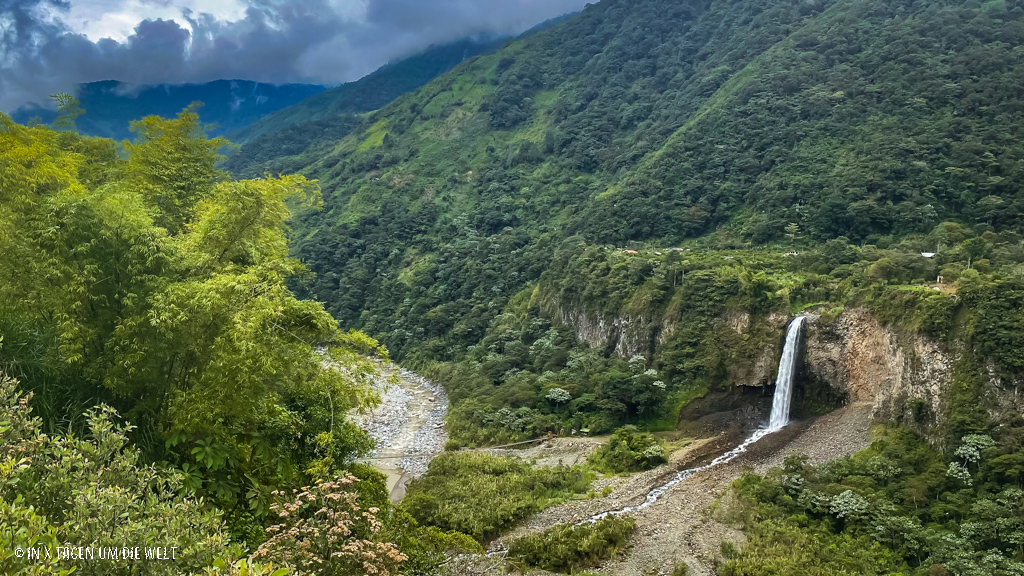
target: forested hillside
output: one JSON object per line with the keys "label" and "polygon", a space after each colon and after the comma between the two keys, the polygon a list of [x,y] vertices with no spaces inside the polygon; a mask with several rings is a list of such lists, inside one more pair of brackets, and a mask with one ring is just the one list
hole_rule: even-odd
{"label": "forested hillside", "polygon": [[[236,175],[260,176],[265,173],[291,173],[304,167],[303,158],[314,158],[328,153],[333,143],[343,138],[363,124],[363,114],[382,108],[399,97],[419,88],[467,59],[494,51],[510,40],[506,37],[485,38],[469,38],[438,46],[432,46],[420,53],[387,65],[359,80],[336,87],[282,110],[230,135],[231,140],[243,146],[227,160],[226,167]],[[523,33],[525,37],[554,26],[568,18],[567,15],[546,21]]]}
{"label": "forested hillside", "polygon": [[259,137],[302,125],[316,125],[334,117],[368,112],[381,108],[400,96],[420,87],[467,59],[497,49],[507,38],[493,39],[465,39],[439,46],[432,46],[420,53],[387,65],[359,80],[341,85],[306,99],[297,105],[286,108],[232,134],[232,139],[237,143],[243,144]]}
{"label": "forested hillside", "polygon": [[[367,330],[407,364],[435,367],[463,389],[452,391],[457,413],[467,398],[484,394],[474,411],[515,410],[483,428],[542,431],[575,414],[602,414],[600,428],[646,416],[689,397],[679,386],[715,386],[729,379],[723,368],[736,353],[703,330],[728,307],[749,308],[754,314],[817,302],[845,303],[874,282],[954,281],[962,269],[1014,274],[1019,268],[1021,137],[1022,8],[1011,2],[912,2],[857,0],[826,2],[628,2],[607,0],[557,26],[460,65],[435,81],[366,117],[354,132],[296,155],[235,168],[247,174],[284,166],[321,181],[326,210],[306,216],[294,227],[299,255],[317,275],[306,286],[343,324]],[[588,349],[571,316],[609,325],[622,313],[633,313],[642,346]],[[803,251],[833,239],[815,264],[781,257],[785,250]],[[688,328],[665,341],[654,318],[666,318]],[[691,249],[754,249],[746,253],[696,254],[665,250],[682,244]],[[550,388],[575,388],[571,403],[545,402]],[[645,355],[646,366],[626,366],[635,353]],[[918,263],[921,252],[939,252],[939,258]],[[621,248],[643,248],[637,255],[621,254]]]}

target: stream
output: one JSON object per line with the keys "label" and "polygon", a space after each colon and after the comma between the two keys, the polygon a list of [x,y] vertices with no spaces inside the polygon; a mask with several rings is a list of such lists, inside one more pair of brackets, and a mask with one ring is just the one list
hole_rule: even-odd
{"label": "stream", "polygon": [[757,430],[735,448],[717,457],[705,465],[680,471],[664,483],[651,489],[642,503],[604,512],[591,517],[583,523],[592,523],[608,517],[640,511],[652,505],[671,488],[695,474],[731,461],[747,451],[748,447],[770,434],[779,431],[788,424],[793,382],[798,354],[801,329],[806,317],[797,317],[790,324],[787,330],[785,343],[778,371],[772,409],[768,426]]}

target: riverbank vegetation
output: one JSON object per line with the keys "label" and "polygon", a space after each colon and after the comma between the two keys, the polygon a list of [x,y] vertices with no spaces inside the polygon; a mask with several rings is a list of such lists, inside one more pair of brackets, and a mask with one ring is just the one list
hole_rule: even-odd
{"label": "riverbank vegetation", "polygon": [[577,467],[536,468],[516,458],[494,456],[486,453],[445,453],[432,460],[427,475],[412,482],[401,507],[420,523],[467,534],[483,543],[495,537],[529,515],[577,495],[587,494],[590,487],[591,473]]}
{"label": "riverbank vegetation", "polygon": [[599,566],[602,562],[614,557],[628,545],[631,536],[636,528],[636,522],[631,518],[610,517],[591,523],[585,523],[573,526],[567,525],[559,525],[541,532],[521,537],[510,542],[508,548],[508,555],[513,562],[536,568],[563,573],[578,573],[581,569]]}
{"label": "riverbank vegetation", "polygon": [[907,574],[1008,575],[1024,573],[1024,492],[1020,489],[1024,470],[1024,421],[1016,414],[997,424],[976,423],[976,433],[963,436],[944,453],[927,444],[911,430],[891,429],[884,438],[856,455],[813,467],[795,456],[763,478],[751,474],[737,481],[734,488],[746,507],[746,532],[751,540],[741,551],[732,550],[720,573],[732,576],[772,574],[833,574],[840,570],[862,574]]}
{"label": "riverbank vegetation", "polygon": [[667,454],[665,445],[652,434],[640,432],[633,426],[626,426],[615,431],[611,436],[607,444],[603,444],[588,456],[588,463],[597,470],[608,473],[625,473],[646,470],[667,462]]}

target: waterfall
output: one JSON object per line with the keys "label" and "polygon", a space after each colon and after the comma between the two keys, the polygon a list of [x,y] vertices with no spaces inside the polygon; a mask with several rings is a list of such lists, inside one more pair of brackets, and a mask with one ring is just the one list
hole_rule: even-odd
{"label": "waterfall", "polygon": [[768,426],[760,428],[737,447],[717,457],[705,465],[680,471],[666,482],[650,490],[644,501],[638,504],[604,512],[590,517],[579,524],[595,522],[608,517],[640,511],[653,504],[669,489],[697,473],[730,461],[747,451],[748,447],[767,435],[780,430],[788,424],[793,377],[795,372],[800,332],[805,317],[801,316],[794,319],[787,328],[786,339],[779,368],[771,414]]}
{"label": "waterfall", "polygon": [[774,432],[780,430],[788,424],[792,391],[792,386],[799,346],[799,339],[801,327],[805,317],[800,316],[794,319],[790,324],[787,331],[782,357],[780,361],[772,409],[768,426],[768,432]]}

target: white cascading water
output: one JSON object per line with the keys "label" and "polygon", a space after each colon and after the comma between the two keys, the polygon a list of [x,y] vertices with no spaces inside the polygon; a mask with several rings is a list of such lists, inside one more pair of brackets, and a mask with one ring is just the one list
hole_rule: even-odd
{"label": "white cascading water", "polygon": [[787,331],[785,344],[779,366],[773,403],[768,426],[768,432],[774,432],[780,430],[788,424],[789,418],[793,379],[796,368],[796,362],[798,354],[800,330],[805,318],[801,316],[794,319],[790,324]]}
{"label": "white cascading water", "polygon": [[730,461],[747,451],[748,447],[767,435],[780,430],[788,424],[793,378],[796,368],[800,331],[805,318],[801,316],[794,319],[790,324],[787,330],[785,345],[779,367],[771,414],[768,426],[757,430],[737,447],[717,457],[706,465],[680,471],[667,482],[650,490],[642,503],[594,515],[583,523],[595,522],[608,517],[639,511],[653,504],[669,489],[697,473]]}

